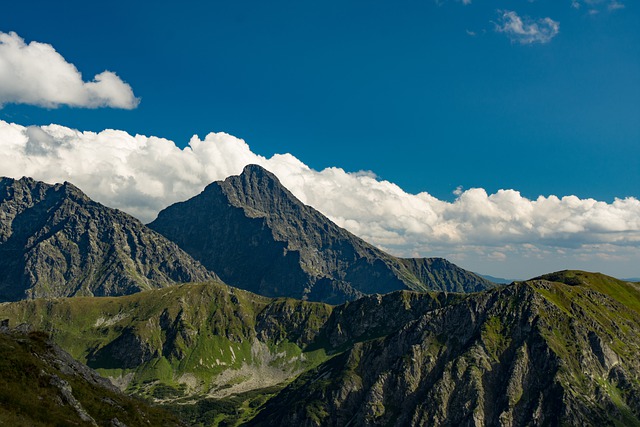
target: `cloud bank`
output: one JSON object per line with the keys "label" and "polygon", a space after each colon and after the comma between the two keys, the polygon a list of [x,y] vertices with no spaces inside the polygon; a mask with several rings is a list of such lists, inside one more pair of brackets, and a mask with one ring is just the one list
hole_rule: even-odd
{"label": "cloud bank", "polygon": [[[203,140],[194,135],[186,148],[181,149],[168,139],[129,134],[119,130],[105,130],[99,133],[83,132],[57,125],[25,127],[0,121],[0,175],[17,178],[26,176],[52,183],[67,180],[77,185],[91,197],[109,206],[119,208],[147,222],[151,221],[162,208],[195,195],[211,182],[241,172],[245,164],[256,163],[272,171],[302,201],[315,207],[341,226],[394,254],[408,256],[444,256],[477,269],[488,263],[513,263],[513,271],[521,271],[530,262],[566,259],[574,269],[577,259],[591,266],[591,260],[628,262],[640,258],[640,201],[632,196],[610,203],[575,197],[541,196],[532,201],[514,190],[501,190],[491,195],[481,188],[455,191],[456,199],[452,202],[440,200],[427,193],[409,194],[393,183],[380,180],[370,172],[347,172],[335,166],[317,172],[290,154],[278,154],[268,158],[255,154],[244,141],[224,133],[210,133]],[[555,268],[530,267],[538,274]]]}
{"label": "cloud bank", "polygon": [[499,11],[501,15],[498,21],[495,25],[495,31],[506,34],[512,41],[522,44],[532,44],[537,43],[544,44],[550,42],[559,32],[559,23],[548,17],[542,19],[534,20],[526,16],[521,18],[515,11]]}
{"label": "cloud bank", "polygon": [[5,33],[0,31],[0,107],[6,103],[27,104],[51,108],[63,105],[92,108],[103,107],[130,109],[137,107],[139,100],[134,95],[131,87],[120,79],[114,72],[105,71],[96,75],[92,81],[84,82],[81,74],[73,64],[67,62],[51,45],[33,41],[28,44],[15,32]]}

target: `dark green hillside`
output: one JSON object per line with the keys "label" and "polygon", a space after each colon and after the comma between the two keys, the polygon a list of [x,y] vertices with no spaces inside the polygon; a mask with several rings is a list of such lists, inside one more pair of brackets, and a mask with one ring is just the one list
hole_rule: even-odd
{"label": "dark green hillside", "polygon": [[126,396],[94,372],[76,361],[49,340],[46,334],[39,332],[25,333],[3,329],[0,333],[0,425],[20,427],[61,426],[176,426],[183,425],[175,416],[165,410],[153,407],[143,401]]}

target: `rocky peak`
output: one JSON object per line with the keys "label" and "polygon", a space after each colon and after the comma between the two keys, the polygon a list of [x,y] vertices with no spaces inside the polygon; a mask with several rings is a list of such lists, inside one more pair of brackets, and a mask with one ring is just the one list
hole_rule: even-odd
{"label": "rocky peak", "polygon": [[51,185],[28,178],[18,180],[3,178],[0,182],[0,276],[0,301],[30,297],[86,295],[120,295],[179,282],[210,279],[216,277],[171,242],[149,229],[136,219],[120,211],[106,207],[92,200],[71,183]]}
{"label": "rocky peak", "polygon": [[276,176],[258,165],[248,165],[241,174],[210,184],[202,193],[187,201],[175,204],[163,210],[149,226],[179,244],[183,249],[210,269],[217,272],[226,283],[267,296],[287,296],[331,303],[339,303],[372,293],[384,293],[404,289],[421,290],[474,291],[492,287],[492,283],[447,262],[423,260],[403,260],[387,254],[340,227],[318,211],[304,204],[282,185]]}

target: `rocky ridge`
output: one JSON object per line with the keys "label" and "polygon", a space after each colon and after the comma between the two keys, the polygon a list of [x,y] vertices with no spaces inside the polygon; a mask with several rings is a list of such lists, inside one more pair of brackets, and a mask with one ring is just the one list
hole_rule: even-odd
{"label": "rocky ridge", "polygon": [[217,277],[184,252],[175,244],[145,226],[136,219],[120,211],[106,207],[91,200],[71,183],[51,185],[28,178],[19,179],[0,178],[0,302],[29,298],[86,295],[104,296],[130,294],[144,289],[157,288],[177,283],[208,280]]}
{"label": "rocky ridge", "polygon": [[578,272],[562,272],[556,274],[474,295],[425,314],[386,337],[355,344],[346,351],[301,376],[266,404],[264,410],[249,425],[297,425],[301,426],[380,425],[522,426],[527,425],[640,425],[640,313],[640,293],[637,286],[604,276]]}

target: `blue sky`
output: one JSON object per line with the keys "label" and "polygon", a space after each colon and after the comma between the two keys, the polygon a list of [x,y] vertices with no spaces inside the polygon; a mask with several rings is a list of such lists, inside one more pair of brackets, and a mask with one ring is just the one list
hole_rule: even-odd
{"label": "blue sky", "polygon": [[[268,157],[277,153],[290,153],[316,171],[335,166],[350,171],[369,170],[410,193],[427,192],[441,200],[454,201],[454,189],[484,188],[490,195],[500,189],[516,189],[531,200],[541,195],[573,196],[612,202],[616,197],[640,197],[640,15],[638,2],[602,0],[451,1],[235,2],[132,2],[25,1],[6,3],[0,16],[0,32],[14,31],[25,40],[50,44],[88,80],[105,70],[113,71],[132,88],[140,102],[136,109],[58,107],[54,108],[7,103],[0,111],[0,119],[26,126],[54,123],[80,130],[120,129],[129,133],[166,137],[184,148],[194,133],[203,138],[210,132],[226,132],[247,141],[254,153]],[[514,16],[541,33],[524,35],[513,31]]]}

